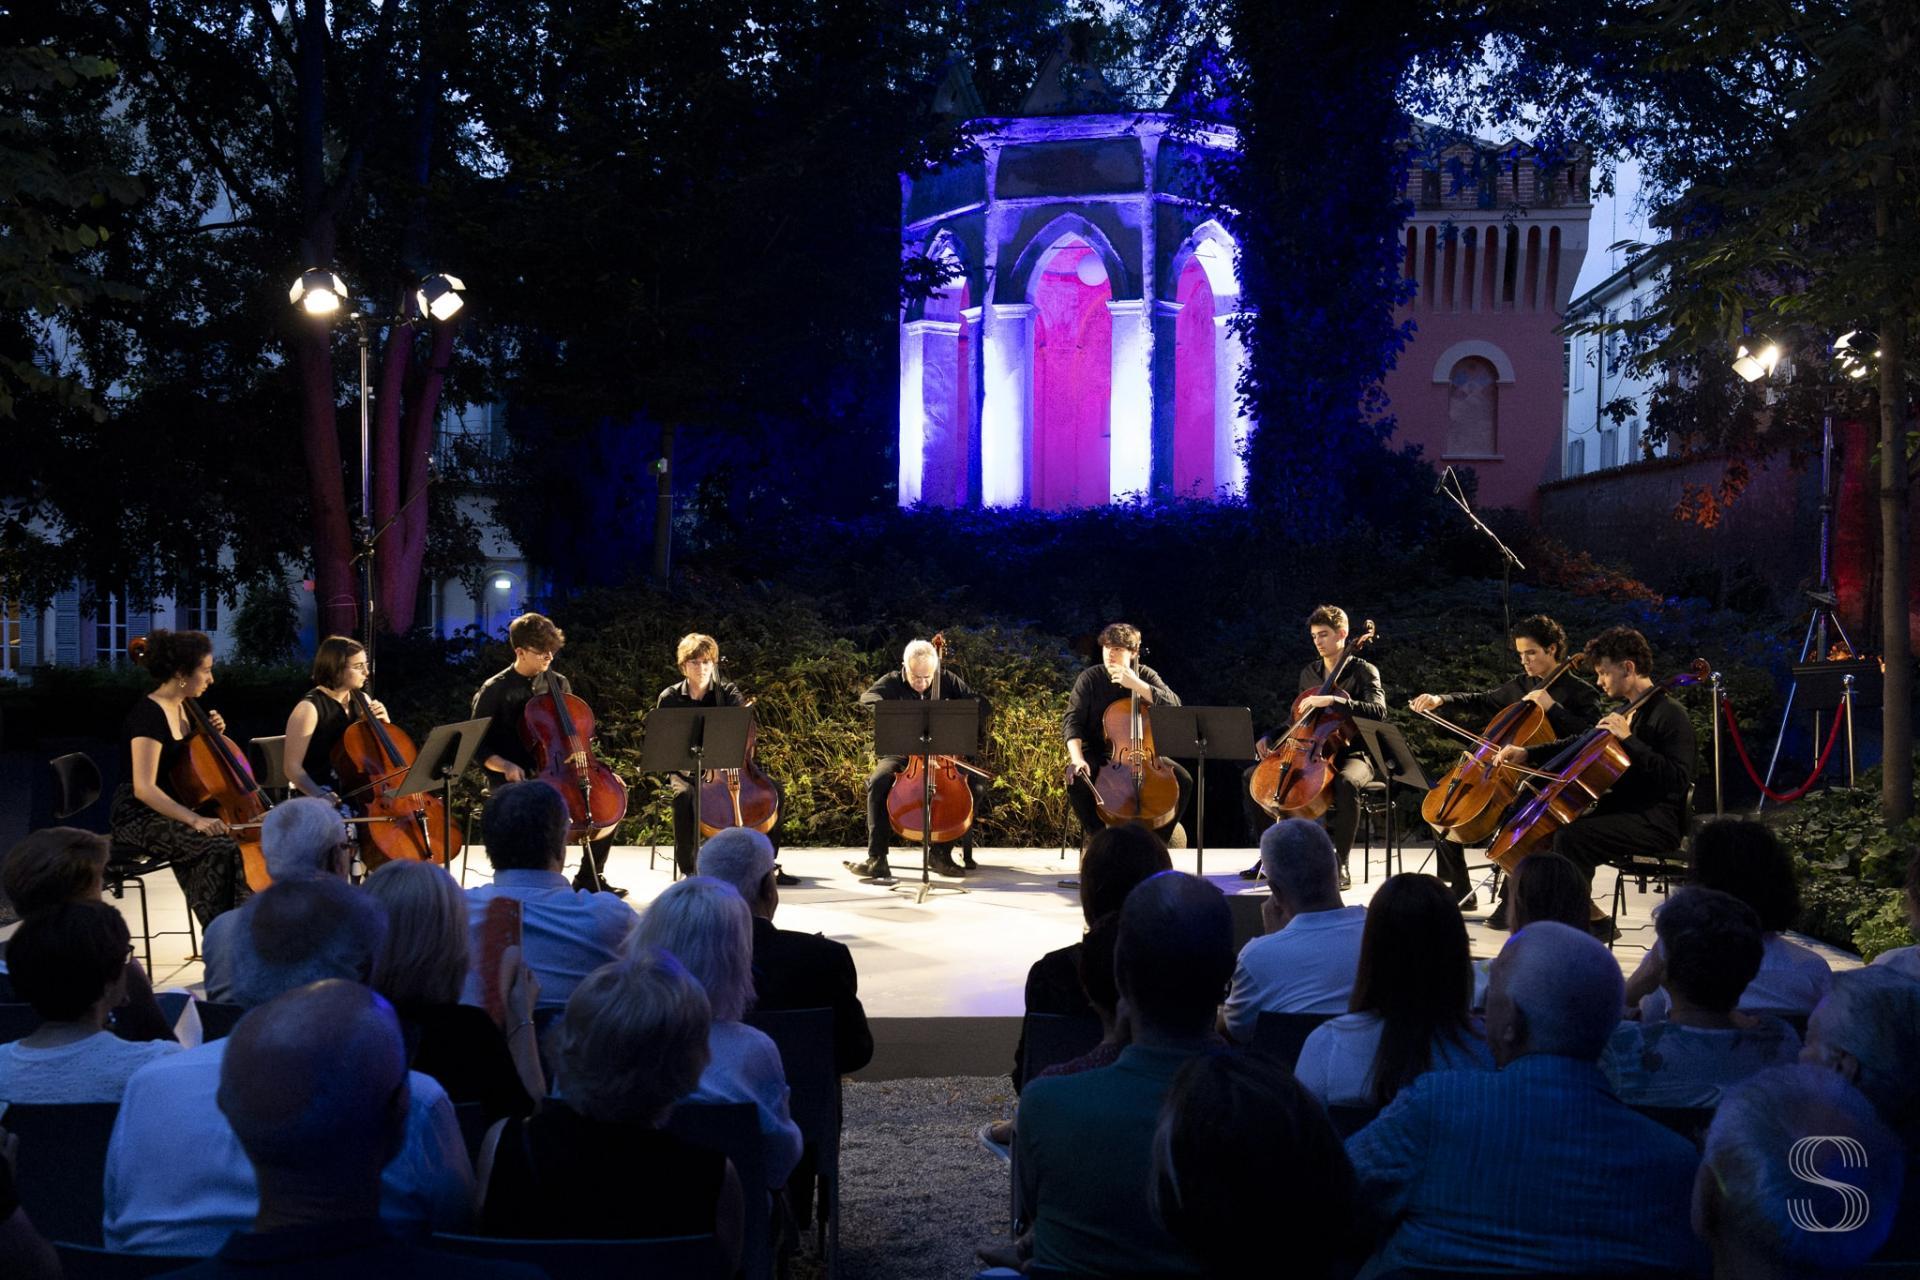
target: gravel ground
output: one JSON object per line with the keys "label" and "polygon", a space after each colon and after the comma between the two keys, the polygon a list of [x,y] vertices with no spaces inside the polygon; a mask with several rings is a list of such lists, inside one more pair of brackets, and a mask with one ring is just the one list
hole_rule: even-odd
{"label": "gravel ground", "polygon": [[[842,1150],[841,1280],[964,1280],[977,1269],[973,1251],[981,1242],[1006,1240],[1009,1206],[1008,1166],[981,1147],[974,1133],[985,1122],[1011,1115],[1015,1098],[1006,1076],[923,1078],[846,1085]],[[794,1259],[794,1280],[816,1280],[825,1270],[804,1250]]]}

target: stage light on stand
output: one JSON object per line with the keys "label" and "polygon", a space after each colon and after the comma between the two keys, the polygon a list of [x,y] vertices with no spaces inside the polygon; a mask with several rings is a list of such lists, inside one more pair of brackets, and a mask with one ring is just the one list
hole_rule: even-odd
{"label": "stage light on stand", "polygon": [[1835,367],[1849,379],[1858,380],[1866,378],[1872,371],[1871,361],[1882,354],[1878,347],[1878,339],[1874,334],[1860,330],[1854,330],[1842,335],[1835,342],[1833,350]]}
{"label": "stage light on stand", "polygon": [[1762,338],[1756,340],[1753,348],[1743,345],[1739,346],[1732,364],[1733,371],[1746,382],[1753,382],[1771,375],[1781,358],[1781,348],[1773,341]]}
{"label": "stage light on stand", "polygon": [[445,273],[435,273],[424,278],[415,292],[415,299],[421,315],[442,322],[449,320],[463,308],[466,285],[460,279]]}
{"label": "stage light on stand", "polygon": [[348,289],[344,281],[336,274],[326,268],[309,268],[290,286],[289,301],[310,316],[327,317],[338,312],[348,297]]}

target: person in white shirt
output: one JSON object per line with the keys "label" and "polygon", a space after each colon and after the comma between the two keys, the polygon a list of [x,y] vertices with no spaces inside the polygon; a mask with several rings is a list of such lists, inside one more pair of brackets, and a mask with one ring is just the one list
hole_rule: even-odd
{"label": "person in white shirt", "polygon": [[784,1186],[802,1152],[802,1137],[789,1112],[789,1092],[779,1051],[769,1036],[741,1021],[754,998],[751,912],[733,885],[710,877],[693,876],[670,885],[647,908],[630,942],[630,955],[645,949],[661,949],[673,955],[704,987],[713,1012],[709,1038],[710,1060],[695,1091],[680,1100],[685,1103],[753,1102],[759,1110],[769,1190]]}
{"label": "person in white shirt", "polygon": [[[104,1184],[104,1244],[114,1252],[188,1256],[210,1256],[234,1233],[254,1225],[259,1204],[257,1177],[240,1142],[216,1102],[228,1039],[162,1058],[137,1072],[129,1082],[109,1147]],[[364,983],[384,932],[384,917],[375,901],[328,877],[274,884],[246,903],[235,958],[235,1000],[251,1009],[290,991],[332,978]],[[381,1218],[395,1231],[423,1236],[432,1230],[459,1231],[470,1222],[474,1184],[471,1165],[450,1101],[430,1077],[411,1072],[404,1143],[382,1171]]]}
{"label": "person in white shirt", "polygon": [[1339,866],[1332,840],[1319,823],[1303,819],[1285,819],[1268,828],[1261,838],[1260,854],[1271,895],[1262,912],[1269,932],[1248,942],[1241,950],[1220,1020],[1220,1029],[1240,1043],[1250,1043],[1261,1012],[1342,1013],[1349,1007],[1366,915],[1365,907],[1345,905],[1340,897]]}
{"label": "person in white shirt", "polygon": [[[349,878],[354,844],[340,813],[328,802],[312,797],[300,797],[275,805],[261,822],[261,852],[273,883],[317,875],[330,875],[344,882]],[[230,910],[207,923],[202,940],[206,999],[213,1002],[232,1003],[233,953],[242,915]]]}
{"label": "person in white shirt", "polygon": [[[1796,924],[1802,906],[1793,859],[1768,826],[1755,821],[1723,819],[1708,823],[1695,835],[1690,850],[1691,884],[1728,893],[1754,908],[1763,930],[1763,953],[1759,969],[1740,997],[1738,1010],[1805,1018],[1827,993],[1832,976],[1828,963],[1816,952],[1781,935]],[[1661,986],[1665,955],[1657,940],[1627,983],[1627,1006],[1644,1022],[1666,1018],[1670,1002]]]}
{"label": "person in white shirt", "polygon": [[0,1104],[119,1103],[130,1077],[142,1067],[181,1048],[171,1040],[126,1041],[106,1029],[109,1012],[125,1001],[132,950],[128,928],[117,910],[101,902],[71,902],[43,908],[29,915],[12,937],[9,952],[13,989],[44,1021],[27,1037],[0,1047]]}
{"label": "person in white shirt", "polygon": [[1350,1009],[1317,1028],[1307,1037],[1294,1071],[1301,1083],[1326,1105],[1377,1108],[1390,1103],[1399,1090],[1429,1070],[1493,1069],[1492,1055],[1469,1011],[1474,980],[1464,922],[1447,887],[1434,876],[1401,873],[1384,881],[1367,908]]}
{"label": "person in white shirt", "polygon": [[495,871],[493,882],[466,890],[475,963],[467,977],[461,1002],[481,1005],[482,982],[494,980],[498,975],[481,973],[482,931],[489,903],[506,897],[520,903],[522,958],[538,979],[540,1007],[563,1007],[579,982],[596,969],[619,958],[637,920],[635,911],[613,893],[595,893],[574,887],[563,874],[569,820],[565,802],[556,790],[541,782],[496,783],[483,817],[486,854]]}
{"label": "person in white shirt", "polygon": [[1664,1020],[1624,1020],[1613,1034],[1600,1064],[1621,1100],[1635,1106],[1710,1107],[1717,1105],[1725,1089],[1768,1067],[1796,1061],[1801,1047],[1799,1034],[1777,1016],[1736,1012],[1741,993],[1759,969],[1763,948],[1759,918],[1752,908],[1729,894],[1692,886],[1677,890],[1654,918],[1664,956],[1663,987],[1669,1006]]}

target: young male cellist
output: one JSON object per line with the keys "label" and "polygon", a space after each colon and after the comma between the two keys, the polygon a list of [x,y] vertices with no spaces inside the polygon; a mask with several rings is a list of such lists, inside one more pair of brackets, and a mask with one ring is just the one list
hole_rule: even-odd
{"label": "young male cellist", "polygon": [[[1546,615],[1531,615],[1514,626],[1510,636],[1522,669],[1520,676],[1481,692],[1421,693],[1410,701],[1411,710],[1423,713],[1449,707],[1450,718],[1466,715],[1483,721],[1517,702],[1526,701],[1541,707],[1556,738],[1567,738],[1591,728],[1601,715],[1599,696],[1594,687],[1570,671],[1561,675],[1549,689],[1543,687],[1545,679],[1567,658],[1567,640],[1563,627]],[[1452,840],[1440,840],[1435,843],[1436,873],[1449,885],[1464,911],[1476,910],[1478,905],[1467,876],[1463,846]],[[1487,924],[1496,929],[1505,927],[1505,888],[1503,883],[1501,900]],[[1476,723],[1465,723],[1462,728],[1477,729]]]}
{"label": "young male cellist", "polygon": [[[473,699],[470,716],[491,720],[478,751],[484,769],[504,782],[523,782],[537,766],[532,753],[521,737],[521,725],[528,702],[555,689],[563,696],[572,693],[568,678],[552,668],[553,659],[565,641],[564,633],[547,617],[530,611],[509,623],[508,636],[514,655],[513,663],[484,682]],[[602,873],[613,842],[613,827],[595,833],[573,883],[576,890],[609,892],[625,899],[628,890],[605,884]]]}
{"label": "young male cellist", "polygon": [[[1331,800],[1325,819],[1340,861],[1339,883],[1342,889],[1350,886],[1348,859],[1360,816],[1359,789],[1375,778],[1363,745],[1355,741],[1335,758]],[[1299,703],[1303,712],[1344,703],[1352,714],[1373,719],[1386,717],[1385,697],[1378,669],[1356,655],[1340,671],[1328,693],[1312,695]],[[1309,637],[1317,656],[1300,670],[1296,695],[1318,689],[1340,662],[1349,634],[1348,616],[1339,606],[1320,605],[1308,617]],[[1257,844],[1261,834],[1276,819],[1252,799],[1250,788],[1254,767],[1243,772],[1242,805],[1252,841]],[[1256,756],[1262,760],[1282,744],[1271,735],[1256,742]],[[1241,873],[1243,879],[1255,879],[1260,873],[1259,862]]]}
{"label": "young male cellist", "polygon": [[[1104,712],[1114,703],[1137,695],[1143,704],[1180,706],[1179,698],[1152,668],[1139,662],[1143,636],[1137,627],[1119,621],[1104,628],[1097,638],[1102,660],[1084,669],[1074,681],[1063,723],[1070,774],[1066,797],[1087,836],[1106,826],[1100,816],[1092,782],[1110,758],[1103,723]],[[1174,817],[1157,831],[1164,841],[1185,812],[1192,789],[1192,775],[1176,761],[1165,759],[1178,784],[1178,795]]]}

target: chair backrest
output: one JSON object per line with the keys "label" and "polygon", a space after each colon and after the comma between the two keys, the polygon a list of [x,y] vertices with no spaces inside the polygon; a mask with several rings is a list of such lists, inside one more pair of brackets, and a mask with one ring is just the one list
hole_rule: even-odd
{"label": "chair backrest", "polygon": [[724,1280],[723,1261],[714,1235],[622,1240],[576,1239],[502,1239],[437,1233],[430,1240],[431,1248],[464,1256],[536,1265],[556,1280],[634,1280]]}
{"label": "chair backrest", "polygon": [[40,1233],[48,1239],[95,1246],[102,1242],[103,1186],[108,1144],[119,1108],[117,1103],[84,1104],[14,1104],[5,1109],[4,1127],[19,1138],[15,1175],[20,1201]]}
{"label": "chair backrest", "polygon": [[1330,1119],[1339,1135],[1343,1138],[1349,1137],[1363,1128],[1379,1115],[1379,1108],[1367,1106],[1343,1106],[1329,1105],[1326,1109]]}
{"label": "chair backrest", "polygon": [[165,1275],[202,1262],[200,1258],[118,1253],[95,1247],[57,1241],[55,1248],[66,1280],[143,1280],[148,1277]]}
{"label": "chair backrest", "polygon": [[1641,1115],[1653,1120],[1686,1138],[1697,1147],[1703,1146],[1706,1132],[1712,1122],[1715,1112],[1714,1107],[1677,1107],[1634,1105],[1633,1109]]}
{"label": "chair backrest", "polygon": [[480,1149],[486,1133],[491,1126],[482,1103],[475,1101],[454,1103],[455,1116],[470,1158],[477,1169]]}
{"label": "chair backrest", "polygon": [[52,759],[49,763],[53,776],[52,816],[57,820],[64,820],[93,805],[101,797],[102,779],[98,766],[85,752],[73,752]]}
{"label": "chair backrest", "polygon": [[842,1116],[841,1080],[834,1063],[833,1012],[829,1007],[812,1009],[757,1012],[749,1015],[745,1021],[768,1036],[779,1050],[790,1094],[789,1111],[805,1142],[820,1153],[824,1170],[827,1152],[832,1149],[832,1167],[836,1169]]}
{"label": "chair backrest", "polygon": [[23,1038],[37,1029],[42,1020],[30,1004],[23,1003],[0,1003],[0,1043],[9,1043]]}
{"label": "chair backrest", "polygon": [[1313,1030],[1335,1015],[1318,1013],[1268,1012],[1259,1013],[1252,1045],[1253,1051],[1268,1057],[1291,1071],[1295,1067],[1306,1040]]}
{"label": "chair backrest", "polygon": [[1024,1017],[1022,1033],[1023,1040],[1022,1079],[1030,1082],[1048,1067],[1071,1061],[1097,1047],[1104,1035],[1098,1016],[1089,1015],[1065,1015],[1028,1012]]}
{"label": "chair backrest", "polygon": [[249,762],[254,770],[257,783],[264,789],[278,796],[290,794],[290,784],[285,769],[285,735],[253,737],[250,741]]}
{"label": "chair backrest", "polygon": [[203,1032],[202,1043],[209,1043],[226,1037],[240,1018],[246,1011],[241,1005],[201,1001],[196,1008]]}
{"label": "chair backrest", "polygon": [[744,1193],[744,1215],[741,1269],[747,1280],[770,1280],[774,1273],[768,1174],[757,1105],[745,1103],[683,1103],[674,1108],[665,1128],[693,1145],[724,1153],[733,1163]]}

